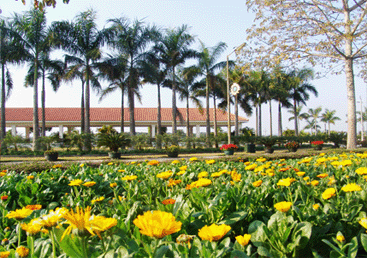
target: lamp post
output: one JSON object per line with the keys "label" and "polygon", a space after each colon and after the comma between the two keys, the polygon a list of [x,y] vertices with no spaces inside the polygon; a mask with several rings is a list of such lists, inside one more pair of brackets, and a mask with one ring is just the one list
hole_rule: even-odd
{"label": "lamp post", "polygon": [[246,43],[242,43],[241,45],[235,48],[234,49],[231,53],[227,55],[227,62],[226,66],[227,72],[227,103],[228,121],[228,125],[227,123],[228,129],[227,127],[228,133],[228,144],[232,143],[231,142],[231,125],[230,108],[230,93],[229,76],[229,56],[235,52],[237,53],[239,51],[244,47]]}
{"label": "lamp post", "polygon": [[360,116],[361,114],[361,120],[360,118],[361,122],[361,141],[364,141],[364,132],[363,117],[363,104],[362,99],[360,96],[360,101],[356,101],[358,102],[362,105],[360,105],[361,111]]}

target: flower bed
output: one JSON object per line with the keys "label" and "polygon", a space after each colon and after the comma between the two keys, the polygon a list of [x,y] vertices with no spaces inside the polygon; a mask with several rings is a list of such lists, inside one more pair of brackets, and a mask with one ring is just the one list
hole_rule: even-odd
{"label": "flower bed", "polygon": [[104,164],[96,168],[85,165],[74,165],[66,169],[56,165],[48,171],[26,174],[4,171],[0,173],[1,215],[0,228],[3,233],[0,253],[2,257],[26,254],[36,257],[87,257],[110,256],[116,253],[122,256],[143,257],[158,255],[170,257],[226,257],[265,256],[282,257],[286,256],[311,257],[317,254],[323,257],[329,257],[337,250],[347,256],[366,256],[367,238],[367,209],[366,200],[367,154],[348,153],[336,155],[319,155],[296,160],[268,160],[261,158],[248,162],[222,162],[213,160],[199,161],[193,158],[189,160],[176,160],[171,163],[162,163],[152,160],[136,163]]}

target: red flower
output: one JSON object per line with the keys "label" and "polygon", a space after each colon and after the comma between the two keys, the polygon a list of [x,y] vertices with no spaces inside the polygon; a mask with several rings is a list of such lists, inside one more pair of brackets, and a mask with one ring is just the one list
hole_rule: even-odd
{"label": "red flower", "polygon": [[314,141],[310,143],[312,144],[310,145],[315,145],[315,146],[319,145],[323,145],[324,143],[324,141]]}
{"label": "red flower", "polygon": [[4,201],[8,199],[8,195],[3,195],[5,196],[1,196],[1,200]]}
{"label": "red flower", "polygon": [[173,199],[165,199],[167,200],[163,200],[162,203],[162,204],[166,205],[170,204],[174,204],[176,201]]}
{"label": "red flower", "polygon": [[236,150],[239,148],[234,144],[223,144],[221,148],[219,149],[222,150]]}

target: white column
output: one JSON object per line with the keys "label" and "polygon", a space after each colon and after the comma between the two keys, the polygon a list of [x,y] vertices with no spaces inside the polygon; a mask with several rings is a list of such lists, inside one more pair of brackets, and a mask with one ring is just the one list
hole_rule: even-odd
{"label": "white column", "polygon": [[61,140],[63,137],[63,125],[59,125],[59,136]]}
{"label": "white column", "polygon": [[12,135],[15,136],[16,134],[16,125],[12,125]]}
{"label": "white column", "polygon": [[154,125],[151,125],[151,137],[154,138],[156,133],[156,125],[152,124]]}
{"label": "white column", "polygon": [[200,137],[200,126],[198,123],[196,126],[196,137]]}

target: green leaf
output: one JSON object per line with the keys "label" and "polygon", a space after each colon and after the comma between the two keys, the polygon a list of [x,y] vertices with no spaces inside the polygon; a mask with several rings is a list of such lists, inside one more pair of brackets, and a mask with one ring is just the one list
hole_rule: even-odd
{"label": "green leaf", "polygon": [[78,258],[83,257],[83,253],[81,249],[81,242],[80,242],[78,237],[71,237],[70,235],[66,235],[61,242],[61,238],[64,231],[59,229],[56,229],[55,232],[56,238],[61,248],[66,254],[72,258]]}
{"label": "green leaf", "polygon": [[153,257],[156,258],[160,258],[164,256],[167,252],[169,250],[169,246],[164,245],[160,247],[155,251],[155,252]]}
{"label": "green leaf", "polygon": [[230,258],[249,258],[249,256],[245,253],[239,250],[235,250],[231,252],[231,254]]}
{"label": "green leaf", "polygon": [[247,212],[243,211],[236,211],[229,215],[228,217],[218,223],[221,224],[231,225],[233,224],[244,219],[248,214]]}
{"label": "green leaf", "polygon": [[367,234],[362,233],[361,236],[361,243],[365,251],[367,252]]}
{"label": "green leaf", "polygon": [[351,244],[348,250],[348,258],[353,258],[357,256],[358,248],[358,242],[357,237],[353,237],[350,243],[351,243]]}
{"label": "green leaf", "polygon": [[265,224],[261,221],[253,221],[249,226],[248,232],[251,234],[251,242],[257,247],[261,246],[266,241],[268,237],[266,234],[264,229],[266,228]]}
{"label": "green leaf", "polygon": [[[296,242],[300,249],[304,248],[308,242],[311,236],[312,232],[312,224],[308,222],[302,222],[297,224],[292,235],[292,241]],[[297,237],[300,236],[300,238]],[[296,240],[297,238],[297,242]]]}
{"label": "green leaf", "polygon": [[260,256],[268,257],[272,258],[270,257],[273,257],[271,253],[270,253],[268,249],[263,246],[259,246],[261,247],[258,247],[257,251]]}

